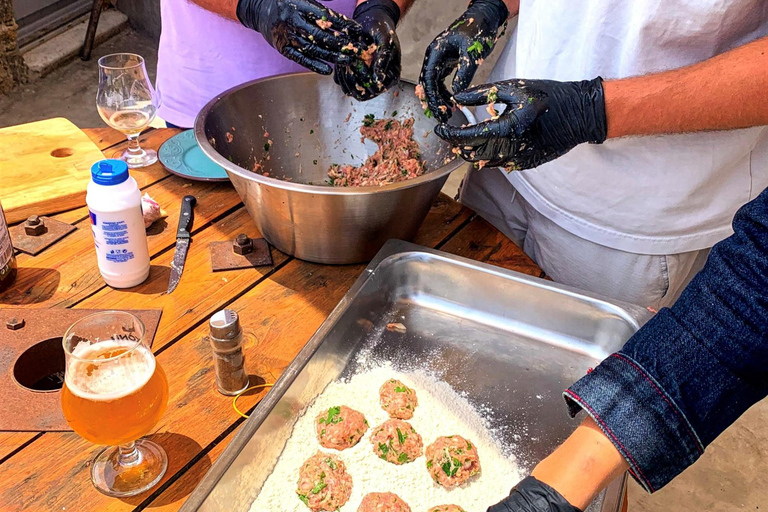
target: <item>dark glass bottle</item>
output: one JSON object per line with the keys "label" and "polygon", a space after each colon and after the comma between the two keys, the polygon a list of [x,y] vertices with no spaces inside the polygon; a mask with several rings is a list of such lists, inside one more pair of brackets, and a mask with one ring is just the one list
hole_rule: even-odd
{"label": "dark glass bottle", "polygon": [[7,225],[1,205],[0,206],[0,293],[11,286],[16,276],[17,270],[16,261],[11,243],[11,240]]}

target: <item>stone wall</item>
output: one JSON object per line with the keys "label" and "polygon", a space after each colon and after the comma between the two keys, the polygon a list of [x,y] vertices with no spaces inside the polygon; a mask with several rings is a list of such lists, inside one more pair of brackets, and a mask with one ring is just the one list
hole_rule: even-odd
{"label": "stone wall", "polygon": [[6,94],[17,84],[26,82],[28,74],[27,68],[18,50],[17,43],[17,31],[18,27],[13,16],[13,7],[12,0],[0,0],[0,94]]}

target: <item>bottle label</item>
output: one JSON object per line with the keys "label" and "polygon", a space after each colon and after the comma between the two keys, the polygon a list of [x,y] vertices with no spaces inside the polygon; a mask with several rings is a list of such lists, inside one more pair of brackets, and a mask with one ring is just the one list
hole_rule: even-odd
{"label": "bottle label", "polygon": [[0,207],[0,269],[2,269],[9,264],[13,255],[13,250],[10,236],[2,209]]}

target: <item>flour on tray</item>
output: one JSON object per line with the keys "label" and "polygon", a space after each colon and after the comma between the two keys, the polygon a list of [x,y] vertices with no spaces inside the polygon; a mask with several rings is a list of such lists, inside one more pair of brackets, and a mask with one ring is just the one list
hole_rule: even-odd
{"label": "flour on tray", "polygon": [[[336,381],[329,385],[297,422],[280,458],[251,507],[251,512],[277,511],[290,512],[308,512],[309,508],[296,495],[299,469],[304,461],[320,450],[336,455],[343,460],[353,482],[351,499],[339,512],[355,512],[366,494],[373,492],[393,492],[402,498],[414,512],[423,512],[437,505],[452,504],[459,505],[467,512],[482,512],[508,495],[509,491],[523,476],[513,456],[505,456],[477,411],[447,384],[424,372],[403,373],[386,364],[357,374],[346,381]],[[371,431],[389,418],[379,404],[379,387],[390,378],[398,379],[417,392],[419,404],[410,423],[423,438],[425,447],[440,436],[461,435],[476,445],[483,471],[464,485],[448,490],[434,483],[426,467],[426,460],[423,455],[411,463],[395,465],[380,459],[374,452],[370,441]],[[341,451],[328,450],[321,447],[316,437],[315,418],[322,412],[342,404],[364,413],[371,429],[355,447]]]}

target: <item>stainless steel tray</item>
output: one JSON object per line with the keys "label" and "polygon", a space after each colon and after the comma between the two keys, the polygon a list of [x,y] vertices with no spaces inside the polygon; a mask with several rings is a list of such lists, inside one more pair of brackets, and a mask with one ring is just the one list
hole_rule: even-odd
{"label": "stainless steel tray", "polygon": [[[607,300],[550,282],[400,241],[389,241],[279,379],[180,510],[184,511],[247,511],[278,459],[296,421],[309,404],[334,380],[357,372],[356,354],[368,349],[374,358],[392,361],[395,366],[402,360],[417,361],[421,367],[445,375],[445,380],[475,405],[490,407],[492,424],[500,426],[501,439],[529,469],[569,435],[579,422],[568,419],[561,391],[618,348],[652,315],[642,307]],[[625,484],[624,478],[613,483],[588,510],[596,512],[619,512]],[[405,334],[386,331],[386,323],[400,321],[408,327]]]}

